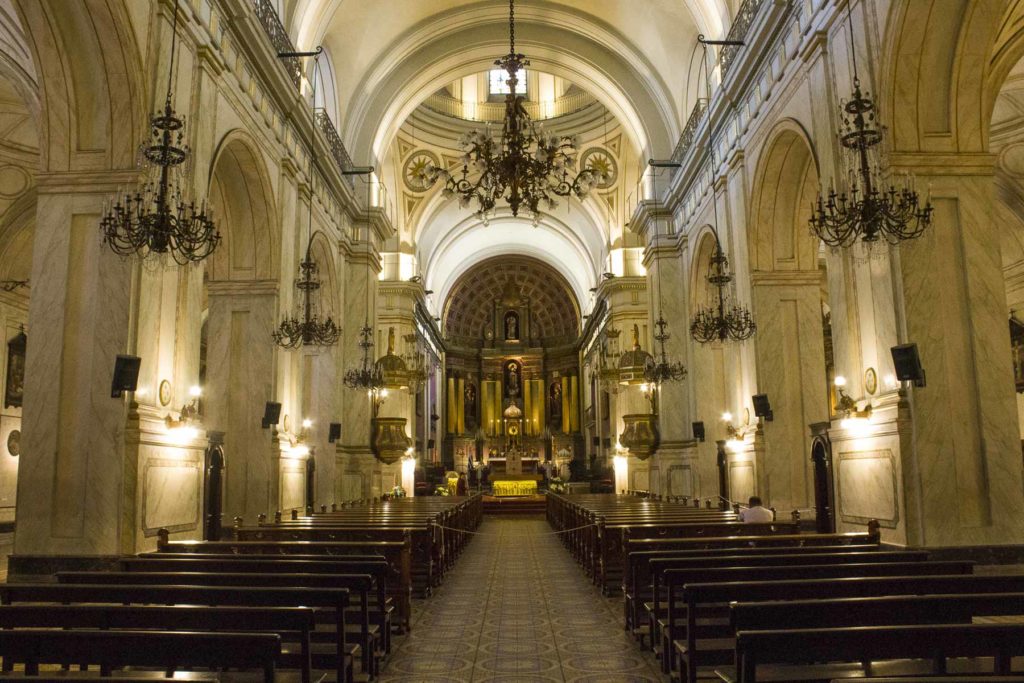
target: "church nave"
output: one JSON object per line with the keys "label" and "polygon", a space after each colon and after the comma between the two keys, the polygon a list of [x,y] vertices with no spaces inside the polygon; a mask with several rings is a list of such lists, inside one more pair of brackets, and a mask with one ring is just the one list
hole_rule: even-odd
{"label": "church nave", "polygon": [[652,654],[642,651],[621,625],[622,599],[603,597],[591,584],[544,520],[534,517],[488,516],[441,588],[428,600],[417,603],[412,632],[397,643],[381,682],[402,682],[563,681],[594,683],[665,681]]}

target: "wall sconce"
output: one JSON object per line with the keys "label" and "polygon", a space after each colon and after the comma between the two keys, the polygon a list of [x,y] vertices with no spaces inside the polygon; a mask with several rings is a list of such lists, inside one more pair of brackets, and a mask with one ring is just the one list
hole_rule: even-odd
{"label": "wall sconce", "polygon": [[376,416],[381,406],[387,398],[389,394],[388,388],[371,389],[367,392],[371,400],[372,412],[373,416]]}
{"label": "wall sconce", "polygon": [[296,443],[304,443],[309,437],[309,431],[313,424],[313,420],[306,418],[301,421],[301,429],[296,438]]}
{"label": "wall sconce", "polygon": [[187,404],[183,405],[179,412],[179,419],[174,419],[169,413],[165,418],[165,423],[168,429],[177,429],[189,426],[198,421],[199,411],[199,399],[202,393],[201,387],[197,386],[192,386],[189,391],[191,399]]}
{"label": "wall sconce", "polygon": [[867,403],[864,409],[859,409],[857,402],[845,392],[843,388],[846,384],[846,379],[842,376],[837,376],[834,381],[838,397],[836,406],[839,412],[843,414],[845,419],[869,419],[872,413],[872,406],[870,402]]}

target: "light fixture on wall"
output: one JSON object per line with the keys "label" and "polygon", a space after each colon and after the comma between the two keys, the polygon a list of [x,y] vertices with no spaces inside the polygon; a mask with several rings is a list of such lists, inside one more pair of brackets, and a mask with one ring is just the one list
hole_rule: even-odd
{"label": "light fixture on wall", "polygon": [[170,415],[165,416],[165,423],[168,429],[179,429],[189,427],[198,421],[200,413],[199,406],[199,400],[202,394],[202,389],[198,386],[192,386],[189,392],[191,401],[182,406],[179,412],[179,417],[175,419]]}
{"label": "light fixture on wall", "polygon": [[836,407],[838,412],[843,415],[843,420],[847,421],[861,419],[865,420],[870,418],[872,411],[872,406],[869,401],[864,408],[860,409],[857,402],[847,394],[844,388],[847,384],[847,379],[843,376],[836,376],[833,382],[837,393],[837,400]]}
{"label": "light fixture on wall", "polygon": [[163,111],[155,114],[150,118],[151,140],[140,150],[147,163],[159,170],[134,190],[119,194],[114,203],[106,208],[100,223],[104,243],[122,257],[158,258],[168,257],[180,265],[201,261],[213,253],[220,241],[220,236],[205,201],[197,202],[189,199],[187,174],[184,166],[190,155],[190,149],[184,142],[184,119],[177,116],[172,107],[174,73],[179,8],[176,0],[172,25],[171,51],[166,99]]}
{"label": "light fixture on wall", "polygon": [[891,244],[918,237],[930,226],[933,209],[928,196],[922,206],[912,178],[907,176],[902,187],[884,186],[876,168],[872,168],[877,148],[882,139],[882,128],[878,122],[874,103],[867,92],[862,91],[858,75],[851,11],[848,5],[847,16],[852,56],[854,90],[850,99],[842,104],[842,126],[838,135],[841,146],[846,149],[850,165],[846,187],[831,187],[826,198],[821,192],[811,207],[810,227],[814,235],[831,247],[844,248],[853,246],[858,240],[868,245],[883,240]]}
{"label": "light fixture on wall", "polygon": [[[733,301],[728,289],[733,278],[729,270],[729,262],[722,245],[718,230],[717,197],[712,191],[712,201],[714,221],[710,228],[715,241],[715,248],[710,260],[707,282],[713,286],[715,291],[712,301],[707,305],[698,307],[691,321],[690,330],[691,337],[696,341],[703,344],[734,341],[740,342],[750,338],[756,333],[756,325],[750,312],[747,308]],[[705,71],[705,84],[710,99],[710,78],[707,71],[707,45],[744,45],[739,41],[711,41],[698,36],[703,52],[702,64]],[[709,124],[707,140],[710,169],[713,181],[716,167],[713,140]]]}
{"label": "light fixture on wall", "polygon": [[517,94],[518,74],[530,63],[523,54],[516,52],[514,0],[509,1],[509,30],[510,52],[494,64],[507,72],[510,91],[506,98],[506,111],[500,140],[495,140],[488,129],[473,131],[461,138],[458,145],[463,149],[461,173],[453,174],[448,170],[431,165],[425,169],[425,181],[432,183],[440,179],[444,181],[443,195],[448,198],[458,195],[460,206],[465,207],[474,202],[478,208],[477,215],[487,220],[500,200],[506,201],[515,217],[522,207],[531,214],[536,225],[539,220],[542,202],[551,210],[557,206],[557,197],[575,196],[584,199],[591,188],[607,180],[604,174],[592,167],[575,171],[578,150],[575,136],[548,135],[538,130],[525,109],[523,96]]}
{"label": "light fixture on wall", "polygon": [[[312,225],[315,194],[313,190],[314,171],[316,162],[315,133],[312,131],[310,141],[310,162],[309,171],[310,191],[308,217],[308,235],[305,256],[299,264],[300,278],[294,284],[299,293],[296,310],[282,321],[272,333],[273,343],[282,348],[291,350],[306,346],[332,346],[340,340],[341,330],[329,314],[324,318],[320,312],[320,296],[321,282],[318,276],[318,266],[312,256],[313,236]],[[315,104],[319,49],[314,54],[312,99]]]}

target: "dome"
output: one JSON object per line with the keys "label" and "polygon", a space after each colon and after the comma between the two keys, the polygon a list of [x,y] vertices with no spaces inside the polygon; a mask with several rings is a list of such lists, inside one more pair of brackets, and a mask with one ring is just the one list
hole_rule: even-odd
{"label": "dome", "polygon": [[505,418],[510,419],[518,419],[522,417],[523,413],[521,409],[517,405],[513,403],[505,409],[503,414]]}

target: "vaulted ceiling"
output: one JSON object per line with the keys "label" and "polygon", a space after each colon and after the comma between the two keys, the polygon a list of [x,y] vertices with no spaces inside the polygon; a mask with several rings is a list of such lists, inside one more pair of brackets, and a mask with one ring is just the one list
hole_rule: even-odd
{"label": "vaulted ceiling", "polygon": [[496,301],[501,301],[514,292],[529,301],[533,337],[547,346],[573,342],[579,334],[580,324],[579,308],[568,282],[557,270],[537,259],[520,256],[500,256],[483,261],[468,271],[454,284],[445,306],[443,328],[448,338],[457,344],[472,344],[482,341],[486,330],[491,328]]}

